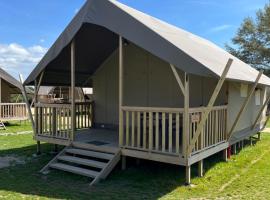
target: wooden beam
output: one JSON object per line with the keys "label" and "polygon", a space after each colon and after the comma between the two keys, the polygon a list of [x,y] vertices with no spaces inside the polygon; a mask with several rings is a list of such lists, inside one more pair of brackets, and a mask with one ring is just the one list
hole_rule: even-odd
{"label": "wooden beam", "polygon": [[32,129],[35,130],[35,124],[32,111],[28,100],[26,90],[24,85],[23,84],[23,78],[21,74],[19,76],[21,84],[22,84],[22,94],[24,98],[27,108],[30,120],[31,120]]}
{"label": "wooden beam", "polygon": [[119,145],[120,147],[123,146],[123,112],[122,108],[123,104],[123,61],[124,63],[123,56],[123,39],[120,35],[119,37]]}
{"label": "wooden beam", "polygon": [[186,185],[190,185],[191,183],[191,166],[186,166],[185,177],[185,183]]}
{"label": "wooden beam", "polygon": [[185,83],[184,100],[184,108],[183,131],[182,141],[183,140],[182,154],[185,156],[186,162],[188,162],[188,154],[187,149],[189,142],[189,78],[188,74],[185,73]]}
{"label": "wooden beam", "polygon": [[198,162],[198,175],[199,177],[203,177],[204,172],[203,161],[204,160],[202,160]]}
{"label": "wooden beam", "polygon": [[76,115],[75,106],[75,67],[76,63],[75,54],[75,40],[73,40],[71,44],[71,135],[70,140],[74,141],[75,136],[76,122],[76,118],[75,113]]}
{"label": "wooden beam", "polygon": [[174,75],[181,90],[183,95],[185,96],[185,88],[182,82],[180,77],[179,76],[179,75],[174,65],[170,64],[172,70]]}
{"label": "wooden beam", "polygon": [[202,118],[198,126],[191,142],[190,143],[188,150],[188,154],[190,154],[192,151],[199,136],[200,135],[204,125],[208,118],[209,113],[210,113],[213,108],[213,106],[221,89],[225,80],[229,70],[233,62],[233,59],[229,59],[224,69],[220,79],[212,95],[207,107],[202,116]]}
{"label": "wooden beam", "polygon": [[258,75],[253,86],[244,102],[244,103],[241,108],[229,132],[228,133],[228,142],[229,140],[232,136],[232,134],[237,125],[239,121],[241,116],[242,116],[243,112],[246,108],[256,88],[261,77],[263,73],[263,71],[261,70]]}
{"label": "wooden beam", "polygon": [[252,129],[254,129],[259,120],[259,119],[261,116],[263,111],[266,107],[267,106],[270,99],[270,94],[269,94],[265,102],[259,112],[254,123],[252,127]]}
{"label": "wooden beam", "polygon": [[42,71],[40,77],[39,76],[39,81],[37,85],[37,88],[35,88],[34,98],[33,99],[30,107],[32,107],[38,97],[38,94],[41,84],[44,74],[44,71]]}

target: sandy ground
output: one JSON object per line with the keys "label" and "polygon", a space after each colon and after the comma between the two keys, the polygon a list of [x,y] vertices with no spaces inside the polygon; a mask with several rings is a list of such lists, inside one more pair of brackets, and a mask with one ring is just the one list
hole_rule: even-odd
{"label": "sandy ground", "polygon": [[266,128],[261,132],[266,132],[270,133],[270,128]]}

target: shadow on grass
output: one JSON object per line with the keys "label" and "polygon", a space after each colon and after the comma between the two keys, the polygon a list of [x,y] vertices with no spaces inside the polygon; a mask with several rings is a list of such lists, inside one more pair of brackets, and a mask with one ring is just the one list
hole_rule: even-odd
{"label": "shadow on grass", "polygon": [[[134,159],[128,159],[128,169],[122,172],[119,165],[107,179],[93,187],[89,187],[90,179],[83,177],[59,171],[52,170],[48,175],[39,174],[39,170],[49,162],[54,156],[48,152],[52,151],[53,146],[48,144],[42,144],[43,155],[37,157],[33,156],[37,147],[34,145],[21,148],[2,151],[0,151],[0,156],[13,154],[12,155],[24,156],[28,161],[24,164],[2,169],[0,171],[0,190],[10,193],[18,193],[26,195],[35,195],[48,198],[69,199],[157,199],[171,192],[179,186],[184,185],[185,179],[185,168],[177,166],[154,162],[148,161],[142,161],[140,165],[136,166]],[[221,161],[220,155],[215,155],[205,160],[205,170],[209,170],[216,164]],[[193,178],[197,173],[197,167],[195,164],[192,168],[192,172]]]}
{"label": "shadow on grass", "polygon": [[10,127],[18,127],[23,125],[27,125],[29,122],[24,120],[22,121],[18,121],[8,122],[4,122],[5,126]]}

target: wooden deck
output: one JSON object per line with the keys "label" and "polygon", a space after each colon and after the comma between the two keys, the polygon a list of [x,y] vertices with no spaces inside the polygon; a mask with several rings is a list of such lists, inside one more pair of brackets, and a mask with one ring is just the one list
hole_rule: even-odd
{"label": "wooden deck", "polygon": [[118,135],[118,131],[114,130],[112,130],[91,128],[89,129],[80,130],[76,131],[74,143],[78,145],[79,142],[81,147],[82,145],[86,147],[99,149],[103,150],[106,149],[110,152],[114,152],[115,150],[119,149],[119,142]]}

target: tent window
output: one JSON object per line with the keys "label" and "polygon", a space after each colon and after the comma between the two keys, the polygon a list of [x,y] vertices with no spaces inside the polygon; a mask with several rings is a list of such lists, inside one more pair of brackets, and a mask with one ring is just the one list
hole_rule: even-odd
{"label": "tent window", "polygon": [[255,104],[256,106],[260,106],[261,104],[261,100],[260,96],[261,98],[261,93],[259,89],[257,91],[256,89],[255,96]]}
{"label": "tent window", "polygon": [[241,84],[240,93],[241,97],[247,97],[248,89],[248,85],[246,84],[241,83],[243,84]]}

